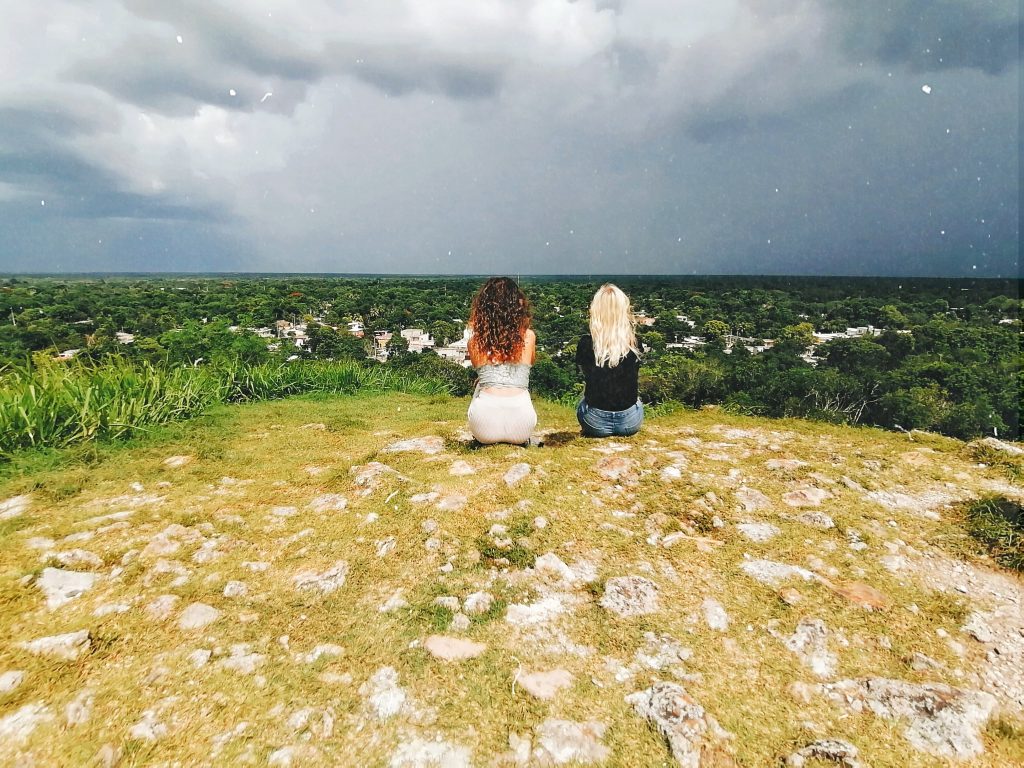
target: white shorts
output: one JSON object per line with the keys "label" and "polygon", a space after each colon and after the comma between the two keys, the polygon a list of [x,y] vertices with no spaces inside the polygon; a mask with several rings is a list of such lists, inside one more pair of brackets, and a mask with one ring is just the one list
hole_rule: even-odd
{"label": "white shorts", "polygon": [[537,423],[537,416],[528,391],[524,390],[520,394],[510,395],[495,395],[480,391],[473,396],[468,412],[469,429],[478,442],[486,444],[501,443],[522,444],[528,441]]}

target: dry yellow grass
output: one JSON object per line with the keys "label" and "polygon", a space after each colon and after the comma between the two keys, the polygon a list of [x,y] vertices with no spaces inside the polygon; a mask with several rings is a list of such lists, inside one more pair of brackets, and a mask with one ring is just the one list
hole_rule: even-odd
{"label": "dry yellow grass", "polygon": [[[986,648],[959,630],[978,595],[941,592],[911,569],[892,573],[878,561],[896,539],[925,554],[949,523],[921,514],[949,497],[974,496],[1008,484],[998,469],[978,468],[958,441],[800,422],[759,420],[710,411],[680,413],[651,421],[638,436],[612,442],[579,439],[571,410],[538,402],[542,427],[551,431],[544,448],[471,447],[460,438],[466,401],[389,394],[325,399],[307,398],[228,408],[130,447],[102,449],[93,459],[11,477],[0,489],[0,500],[27,492],[28,510],[0,523],[0,669],[25,671],[22,684],[0,698],[0,720],[38,702],[48,713],[25,738],[0,741],[0,761],[79,766],[101,756],[120,755],[121,765],[262,765],[282,747],[293,746],[296,765],[387,765],[401,742],[439,737],[472,750],[473,765],[489,765],[509,751],[509,733],[527,735],[547,717],[606,724],[607,766],[673,765],[667,745],[623,698],[673,674],[636,663],[648,632],[671,637],[692,654],[675,665],[688,691],[734,736],[730,748],[739,766],[767,766],[818,737],[845,738],[858,746],[866,765],[928,767],[945,762],[909,747],[900,722],[849,712],[821,696],[793,697],[790,686],[818,680],[782,642],[805,616],[824,621],[839,665],[834,678],[878,676],[972,687]],[[816,582],[791,582],[803,600],[790,606],[775,589],[746,577],[738,566],[753,557],[831,571],[830,581],[867,583],[886,595],[888,609],[868,612]],[[94,588],[51,612],[34,580],[58,553],[81,548],[102,559]],[[605,579],[640,575],[658,584],[660,611],[632,618],[615,617],[597,603]],[[981,734],[987,749],[969,765],[1008,766],[1024,763],[1019,714],[1003,701],[1005,714]],[[75,662],[29,655],[18,643],[83,628],[91,634],[91,650]],[[405,710],[383,721],[370,711],[363,683],[390,665],[407,697]],[[505,621],[509,605],[530,605],[552,594],[571,610],[546,625],[540,638]],[[574,568],[594,566],[596,582],[560,588],[523,570],[549,551]],[[465,596],[486,589],[497,601],[462,633],[447,630],[453,613],[434,604],[436,596]],[[831,516],[836,526],[825,531],[798,521],[782,495],[807,484],[831,493],[817,509]],[[457,663],[438,662],[421,645],[431,633],[458,634],[488,646],[481,657]],[[538,701],[515,684],[517,673],[560,667],[572,672],[574,683],[551,701]],[[294,575],[328,568],[341,559],[349,565],[345,585],[328,595],[294,589]],[[176,623],[183,607],[198,601],[222,612],[206,629],[182,632]],[[397,440],[430,435],[445,438],[440,454],[382,452]],[[146,546],[172,523],[189,530],[175,552],[145,554]],[[221,663],[239,643],[264,659],[250,675],[229,670]],[[374,460],[392,467],[365,496],[351,469]],[[779,534],[761,544],[742,537],[734,525],[749,520],[777,525]],[[700,607],[709,596],[721,602],[731,621],[724,632],[709,628]],[[93,698],[87,720],[68,726],[64,709],[85,691]],[[757,488],[771,503],[763,510],[743,511],[735,493],[742,487]],[[608,456],[632,461],[618,484],[602,476],[595,466]],[[165,593],[179,598],[167,620],[152,620],[145,607]],[[314,511],[308,504],[323,493],[345,496],[345,510]],[[889,509],[867,495],[871,490],[903,493],[905,506]],[[131,733],[148,710],[160,733],[152,742]],[[531,474],[511,488],[501,479],[519,461],[531,465]],[[344,650],[310,663],[296,658],[325,643]],[[906,661],[916,651],[938,662],[939,668],[916,672]],[[183,584],[153,568],[159,560],[188,571]],[[382,613],[380,607],[398,591],[409,606]],[[212,651],[209,663],[197,668],[189,658],[198,648]],[[795,468],[767,469],[771,458],[805,461]],[[228,581],[244,582],[246,595],[224,597]],[[465,496],[462,508],[439,509],[438,500]],[[456,460],[469,462],[475,474],[449,474]],[[130,510],[122,525],[92,518]],[[194,457],[181,468],[164,464],[174,455]],[[433,491],[439,498],[417,503],[411,497]],[[615,671],[633,667],[627,680],[616,680]],[[673,464],[679,478],[661,476]]]}

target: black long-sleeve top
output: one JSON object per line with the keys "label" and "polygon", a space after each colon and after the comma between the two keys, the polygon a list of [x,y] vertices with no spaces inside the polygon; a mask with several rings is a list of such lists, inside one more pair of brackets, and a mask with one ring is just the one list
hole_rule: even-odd
{"label": "black long-sleeve top", "polygon": [[614,367],[600,366],[596,364],[592,337],[587,334],[582,336],[578,344],[575,359],[577,366],[582,370],[585,380],[585,389],[584,398],[590,407],[611,411],[621,411],[632,407],[638,400],[638,375],[640,360],[632,350]]}

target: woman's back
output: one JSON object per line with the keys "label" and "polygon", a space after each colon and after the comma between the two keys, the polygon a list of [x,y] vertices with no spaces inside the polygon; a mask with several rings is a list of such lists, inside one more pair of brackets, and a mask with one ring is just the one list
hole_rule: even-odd
{"label": "woman's back", "polygon": [[609,411],[620,411],[632,407],[638,400],[638,373],[641,359],[631,350],[615,366],[597,365],[595,357],[592,337],[587,334],[582,336],[577,347],[576,362],[584,374],[585,382],[585,400],[591,407]]}

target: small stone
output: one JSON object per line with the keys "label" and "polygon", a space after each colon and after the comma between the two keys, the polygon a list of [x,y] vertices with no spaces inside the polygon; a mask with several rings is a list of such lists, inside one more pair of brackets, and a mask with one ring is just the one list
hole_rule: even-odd
{"label": "small stone", "polygon": [[250,675],[263,665],[266,659],[265,655],[252,652],[250,644],[244,643],[231,645],[230,655],[217,663],[218,666],[239,674]]}
{"label": "small stone", "polygon": [[409,603],[403,598],[403,589],[397,589],[385,603],[380,606],[379,612],[384,613],[389,613],[404,609],[409,607]]}
{"label": "small stone", "polygon": [[485,591],[480,591],[469,594],[466,598],[463,605],[463,609],[467,614],[476,615],[483,614],[490,610],[494,602],[494,597],[489,593]]}
{"label": "small stone", "polygon": [[478,657],[486,651],[487,645],[459,638],[439,635],[431,635],[424,643],[424,648],[435,658],[448,662],[465,660]]}
{"label": "small stone", "polygon": [[80,631],[45,637],[17,644],[19,647],[35,655],[48,656],[69,661],[74,660],[90,649],[91,642],[88,630],[78,630]]}
{"label": "small stone", "polygon": [[822,739],[814,742],[788,756],[784,764],[790,768],[804,768],[808,759],[815,759],[824,760],[840,764],[846,768],[862,768],[863,764],[857,759],[859,753],[857,748],[849,742],[837,739]]}
{"label": "small stone", "polygon": [[15,518],[25,513],[31,505],[31,496],[26,494],[9,498],[0,502],[0,520],[6,520]]}
{"label": "small stone", "polygon": [[977,611],[972,611],[969,615],[966,623],[961,627],[961,631],[967,633],[977,641],[981,643],[990,643],[994,641],[995,637],[990,626],[983,615]]}
{"label": "small stone", "polygon": [[771,508],[772,504],[771,500],[763,493],[756,489],[742,486],[735,491],[736,498],[746,512],[751,512]]}
{"label": "small stone", "polygon": [[828,650],[829,631],[824,622],[819,619],[803,618],[797,625],[795,632],[787,638],[780,637],[787,648],[796,654],[805,665],[818,677],[826,679],[833,676],[838,666],[838,658]]}
{"label": "small stone", "polygon": [[420,493],[412,495],[409,499],[410,503],[416,504],[427,503],[431,503],[437,500],[440,496],[439,492],[433,491],[431,492]]}
{"label": "small stone", "polygon": [[436,504],[436,508],[442,511],[459,511],[468,501],[467,496],[455,494],[440,499]]}
{"label": "small stone", "polygon": [[560,765],[569,764],[586,765],[604,763],[611,755],[611,749],[602,743],[606,729],[605,725],[595,721],[579,722],[549,718],[535,728],[533,758],[539,765]]}
{"label": "small stone", "polygon": [[454,612],[458,612],[460,609],[460,602],[458,598],[454,596],[440,596],[434,599],[434,604],[447,610]]}
{"label": "small stone", "polygon": [[943,667],[939,662],[923,653],[918,652],[914,652],[904,660],[913,670],[920,672],[931,670],[938,670]]}
{"label": "small stone", "polygon": [[476,469],[466,461],[462,460],[457,460],[451,464],[449,472],[452,476],[466,476],[476,474]]}
{"label": "small stone", "polygon": [[223,592],[224,597],[231,598],[244,597],[248,592],[248,587],[244,582],[231,580],[227,582],[224,587]]}
{"label": "small stone", "polygon": [[344,654],[344,648],[335,644],[329,643],[316,645],[308,654],[297,654],[295,657],[296,660],[306,664],[310,664],[314,663],[323,657],[336,657]]}
{"label": "small stone", "polygon": [[835,524],[830,515],[817,511],[801,513],[795,517],[800,522],[810,526],[825,530],[834,528]]}
{"label": "small stone", "polygon": [[546,528],[548,524],[548,522],[546,518],[542,516],[537,516],[533,522],[534,527],[538,530],[542,530]]}
{"label": "small stone", "polygon": [[534,571],[539,574],[552,578],[561,580],[570,583],[575,582],[575,575],[570,567],[566,564],[554,553],[549,552],[535,559],[534,566]]}
{"label": "small stone", "polygon": [[553,700],[561,690],[570,687],[573,682],[573,675],[565,669],[559,668],[545,672],[540,672],[518,675],[515,680],[522,686],[525,691],[536,698],[543,700]]}
{"label": "small stone", "polygon": [[658,608],[658,586],[646,578],[636,576],[612,577],[606,581],[604,593],[600,601],[600,605],[607,610],[623,617],[630,617],[644,615],[656,612]]}
{"label": "small stone", "polygon": [[742,562],[740,568],[749,576],[759,582],[772,586],[779,586],[787,580],[798,577],[806,581],[812,581],[817,579],[814,573],[803,568],[773,561],[765,560],[750,560]]}
{"label": "small stone", "polygon": [[504,482],[509,486],[514,486],[527,477],[531,472],[531,466],[526,463],[516,463],[508,470],[503,477]]}
{"label": "small stone", "polygon": [[86,688],[67,704],[64,711],[65,715],[65,723],[68,728],[86,724],[91,716],[95,698],[93,689]]}
{"label": "small stone", "polygon": [[25,677],[25,672],[20,670],[9,670],[0,674],[0,695],[5,695],[12,692],[21,685]]}
{"label": "small stone", "polygon": [[155,712],[151,710],[147,710],[143,712],[142,719],[130,728],[128,734],[130,738],[151,743],[154,743],[167,735],[167,730],[166,726],[157,721]]}
{"label": "small stone", "polygon": [[803,595],[797,590],[791,587],[786,587],[779,591],[780,600],[791,606],[798,604],[803,599]]}
{"label": "small stone", "polygon": [[163,465],[170,468],[180,468],[187,465],[193,461],[194,457],[189,455],[178,455],[168,457],[163,461]]}
{"label": "small stone", "polygon": [[877,716],[900,721],[904,729],[904,734],[911,746],[935,757],[965,760],[983,754],[984,746],[980,733],[996,707],[997,699],[987,692],[957,688],[937,683],[920,684],[884,678],[846,679],[823,686],[824,691],[831,700],[858,712],[866,710]]}
{"label": "small stone", "polygon": [[53,568],[45,568],[40,576],[36,581],[36,586],[45,594],[47,607],[52,611],[80,596],[94,585],[97,578],[95,574],[85,572],[69,571]]}
{"label": "small stone", "polygon": [[879,558],[879,563],[887,570],[893,573],[895,573],[908,567],[909,561],[905,558],[899,555],[893,554],[889,554]]}
{"label": "small stone", "polygon": [[706,598],[702,603],[701,608],[709,628],[718,631],[727,631],[729,623],[729,617],[721,603],[712,598]]}
{"label": "small stone", "polygon": [[366,698],[369,706],[378,719],[384,720],[398,714],[406,702],[407,696],[404,690],[398,686],[398,673],[394,668],[387,666],[380,669],[371,676],[359,689],[359,693]]}
{"label": "small stone", "polygon": [[192,603],[184,609],[178,620],[178,628],[184,631],[191,631],[205,628],[216,621],[220,617],[221,612],[213,607],[203,603]]}
{"label": "small stone", "polygon": [[86,568],[95,570],[103,567],[103,560],[93,553],[82,549],[73,549],[68,551],[55,553],[52,557],[62,565],[68,568]]}
{"label": "small stone", "polygon": [[166,594],[157,597],[146,606],[145,611],[149,619],[157,621],[163,621],[170,617],[175,605],[180,599],[177,595]]}
{"label": "small stone", "polygon": [[466,615],[460,612],[454,615],[448,629],[457,632],[463,632],[469,629],[471,625],[471,619]]}
{"label": "small stone", "polygon": [[783,495],[783,501],[787,504],[794,507],[817,506],[832,496],[827,490],[814,487],[805,487],[787,493]]}
{"label": "small stone", "polygon": [[758,543],[766,542],[773,538],[781,532],[777,526],[766,523],[743,523],[737,525],[737,528],[744,537],[751,541]]}
{"label": "small stone", "polygon": [[444,441],[442,437],[436,436],[427,436],[423,437],[415,438],[400,441],[393,443],[384,448],[383,452],[388,453],[411,452],[420,452],[428,455],[432,455],[440,453],[444,451]]}
{"label": "small stone", "polygon": [[790,471],[806,465],[806,462],[794,459],[771,459],[765,462],[766,469],[775,470]]}
{"label": "small stone", "polygon": [[205,666],[211,658],[212,652],[208,649],[197,649],[189,654],[187,658],[194,668],[199,668]]}
{"label": "small stone", "polygon": [[[0,719],[0,743],[6,747],[17,747],[23,745],[30,737],[33,731],[39,726],[52,722],[54,718],[47,706],[40,702],[25,705],[12,713]],[[18,761],[18,765],[31,765],[32,763]],[[10,765],[16,765],[13,761]]]}
{"label": "small stone", "polygon": [[619,456],[606,456],[597,462],[595,469],[603,478],[615,482],[630,484],[635,483],[638,478],[637,466],[635,460]]}
{"label": "small stone", "polygon": [[434,741],[416,737],[400,743],[392,754],[388,763],[388,768],[470,768],[473,764],[471,751],[468,747],[450,743],[438,736]]}
{"label": "small stone", "polygon": [[436,520],[430,519],[426,519],[421,525],[421,529],[424,533],[428,535],[432,535],[439,530],[439,525]]}
{"label": "small stone", "polygon": [[715,752],[725,752],[724,744],[731,737],[717,722],[681,685],[669,682],[657,682],[649,689],[627,696],[625,700],[632,705],[637,714],[649,721],[666,740],[677,763],[684,768],[696,768],[702,765],[724,765],[732,763],[715,759]]}
{"label": "small stone", "polygon": [[90,764],[96,768],[115,768],[121,761],[123,757],[123,750],[119,747],[115,747],[113,744],[107,743],[100,747]]}
{"label": "small stone", "polygon": [[394,535],[374,542],[377,556],[382,558],[385,557],[394,550],[397,544],[397,539]]}
{"label": "small stone", "polygon": [[667,482],[672,482],[681,479],[682,475],[680,468],[674,465],[670,465],[663,468],[660,473],[661,480]]}
{"label": "small stone", "polygon": [[334,565],[320,573],[312,571],[301,571],[293,577],[293,584],[297,590],[312,590],[324,594],[329,594],[341,588],[345,583],[349,567],[347,561],[337,560]]}
{"label": "small stone", "polygon": [[345,496],[338,494],[324,494],[314,497],[308,504],[309,509],[317,513],[336,512],[344,511],[347,507],[348,501]]}

